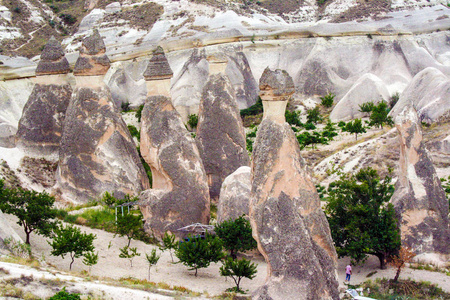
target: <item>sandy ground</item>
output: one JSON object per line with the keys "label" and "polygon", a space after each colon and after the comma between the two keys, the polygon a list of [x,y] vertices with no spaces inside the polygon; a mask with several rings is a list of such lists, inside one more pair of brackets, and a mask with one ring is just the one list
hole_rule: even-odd
{"label": "sandy ground", "polygon": [[[145,244],[139,241],[132,241],[131,246],[137,247],[142,256],[133,259],[133,267],[130,267],[130,262],[126,259],[119,258],[120,248],[126,245],[126,238],[116,237],[112,234],[101,230],[92,229],[87,227],[79,226],[84,232],[96,234],[97,238],[94,242],[96,249],[99,253],[99,263],[92,267],[91,274],[100,277],[116,279],[130,277],[142,279],[148,279],[148,265],[145,259],[145,253],[150,253],[151,249],[156,248],[161,257],[158,263],[151,270],[151,282],[162,282],[174,286],[181,286],[197,292],[201,292],[211,296],[220,294],[228,288],[233,287],[234,283],[232,279],[227,279],[219,275],[220,263],[211,265],[207,268],[199,269],[197,278],[194,275],[194,271],[190,271],[183,265],[179,263],[172,263],[169,251],[162,252],[155,246]],[[30,239],[35,256],[45,260],[48,264],[62,271],[69,271],[70,258],[53,257],[50,253],[51,248],[46,239],[40,236],[34,235]],[[379,277],[394,278],[395,270],[391,267],[385,270],[380,270],[378,259],[374,257],[370,257],[363,266],[354,266],[351,284],[356,284],[366,281],[368,273],[377,272],[369,278],[373,280]],[[409,278],[420,281],[429,281],[437,284],[446,291],[450,293],[450,277],[443,273],[405,268],[402,272],[400,278]],[[264,283],[267,271],[267,265],[262,258],[256,258],[252,260],[258,264],[256,277],[252,280],[244,278],[241,283],[242,288],[251,293]],[[339,260],[338,272],[340,288],[345,288],[344,282],[345,276],[345,267],[349,260],[344,258]],[[72,270],[72,274],[89,269],[82,262],[81,258],[75,260]],[[8,220],[14,229],[24,238],[23,232],[14,221],[14,217],[7,215]]]}

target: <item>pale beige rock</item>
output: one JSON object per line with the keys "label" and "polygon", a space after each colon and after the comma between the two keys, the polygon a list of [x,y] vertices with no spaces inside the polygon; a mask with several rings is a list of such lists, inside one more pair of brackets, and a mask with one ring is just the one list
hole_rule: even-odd
{"label": "pale beige rock", "polygon": [[[320,205],[320,199],[301,155],[297,140],[290,126],[279,118],[266,117],[259,126],[252,156],[252,184],[250,208],[250,219],[254,237],[257,241],[259,250],[268,264],[268,274],[266,283],[253,294],[252,299],[339,299],[337,276],[337,256],[333,243],[328,223]],[[270,86],[266,90],[270,96],[287,97],[293,88],[292,81],[288,75],[280,70],[273,72],[269,70],[260,81],[260,86]]]}
{"label": "pale beige rock", "polygon": [[424,145],[421,126],[417,113],[412,106],[408,105],[396,116],[395,123],[399,134],[400,144],[399,178],[397,182],[395,192],[391,200],[396,210],[400,225],[402,244],[409,247],[418,255],[422,255],[431,253],[442,254],[445,260],[450,253],[450,233],[448,215],[448,201],[427,151]]}

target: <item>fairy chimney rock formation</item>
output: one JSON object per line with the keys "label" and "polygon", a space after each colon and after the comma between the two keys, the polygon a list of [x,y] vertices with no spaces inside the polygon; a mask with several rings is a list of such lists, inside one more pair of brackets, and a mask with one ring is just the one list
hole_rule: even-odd
{"label": "fairy chimney rock formation", "polygon": [[218,203],[217,218],[217,222],[220,223],[229,219],[236,219],[244,214],[248,216],[249,212],[249,203],[251,187],[251,168],[247,166],[242,166],[227,177],[225,179],[222,184]]}
{"label": "fairy chimney rock formation", "polygon": [[28,155],[51,156],[58,152],[66,110],[69,104],[72,92],[72,88],[68,83],[67,74],[69,71],[69,64],[64,55],[64,51],[59,42],[53,36],[46,45],[41,55],[41,59],[38,64],[36,71],[35,85],[23,110],[16,135],[16,146],[26,151]]}
{"label": "fairy chimney rock formation", "polygon": [[105,75],[110,67],[110,61],[106,53],[106,47],[104,42],[97,29],[95,29],[92,35],[86,38],[82,41],[82,45],[79,56],[75,64],[74,71],[74,75],[79,76],[92,76]]}
{"label": "fairy chimney rock formation", "polygon": [[[106,66],[99,67],[98,66],[76,73],[77,86],[67,110],[59,156],[59,162],[56,176],[57,180],[57,187],[67,199],[76,202],[86,202],[92,199],[97,199],[106,191],[113,193],[116,197],[121,198],[127,194],[136,195],[150,186],[147,175],[143,167],[135,145],[130,133],[111,97],[110,91],[103,82],[103,76],[107,70]],[[86,38],[83,42],[82,54],[76,64],[80,66],[86,59],[90,62],[96,62],[96,55],[104,56],[101,60],[109,62],[108,56],[101,54],[105,52],[104,44],[99,35],[96,31],[93,36]]]}
{"label": "fairy chimney rock formation", "polygon": [[263,119],[268,118],[283,123],[285,122],[285,112],[288,101],[290,97],[295,91],[293,80],[285,70],[278,69],[274,71],[272,71],[267,67],[262,74],[259,85],[260,90],[259,94],[262,100],[264,113],[263,114]]}
{"label": "fairy chimney rock formation", "polygon": [[152,96],[147,99],[142,113],[141,136],[141,154],[151,168],[153,184],[152,188],[141,193],[139,205],[145,220],[145,230],[160,239],[167,230],[180,237],[179,228],[196,223],[209,224],[210,200],[207,179],[195,141],[185,127],[178,112],[174,108],[169,98],[162,96]]}
{"label": "fairy chimney rock formation", "polygon": [[[265,284],[254,292],[251,299],[339,299],[337,275],[337,257],[328,223],[320,205],[320,199],[304,161],[300,154],[300,149],[294,133],[287,122],[280,122],[280,118],[265,117],[259,127],[254,145],[252,167],[252,182],[250,204],[250,220],[258,248],[268,264],[268,274]],[[292,79],[282,70],[271,71],[266,69],[260,82],[260,86],[265,88],[261,94],[283,101],[293,92]],[[277,116],[285,115],[280,109]]]}
{"label": "fairy chimney rock formation", "polygon": [[[210,196],[216,199],[219,195],[223,180],[241,166],[248,166],[250,161],[246,148],[246,140],[245,133],[236,99],[235,92],[228,77],[219,71],[218,73],[209,76],[208,80],[203,90],[199,110],[196,140],[207,176],[210,189]],[[222,65],[225,59],[221,59],[219,64]]]}
{"label": "fairy chimney rock formation", "polygon": [[420,122],[416,110],[408,104],[394,121],[399,134],[400,142],[399,178],[396,184],[395,192],[391,200],[396,210],[400,225],[402,244],[412,249],[417,255],[417,259],[429,260],[432,254],[444,255],[443,260],[447,259],[450,252],[450,235],[448,215],[449,204],[444,191],[423,142]]}
{"label": "fairy chimney rock formation", "polygon": [[226,66],[227,68],[228,61],[227,57],[222,53],[215,53],[211,54],[206,57],[208,62],[209,62],[209,74],[210,76],[216,74],[225,74]]}
{"label": "fairy chimney rock formation", "polygon": [[153,53],[153,57],[151,58],[145,71],[143,75],[146,81],[147,89],[147,96],[154,96],[161,95],[165,96],[170,97],[170,89],[171,79],[173,76],[173,72],[169,64],[162,47],[158,46]]}

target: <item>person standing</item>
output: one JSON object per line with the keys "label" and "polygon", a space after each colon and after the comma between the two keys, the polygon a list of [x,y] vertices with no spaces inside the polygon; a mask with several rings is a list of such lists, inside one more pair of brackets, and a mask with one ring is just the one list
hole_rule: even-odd
{"label": "person standing", "polygon": [[350,262],[346,267],[346,274],[345,283],[347,283],[348,284],[350,280],[352,272],[352,266]]}

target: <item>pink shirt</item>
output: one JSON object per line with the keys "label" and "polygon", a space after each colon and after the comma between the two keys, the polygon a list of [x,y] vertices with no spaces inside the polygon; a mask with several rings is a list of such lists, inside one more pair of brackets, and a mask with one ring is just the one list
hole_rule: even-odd
{"label": "pink shirt", "polygon": [[351,274],[352,270],[351,266],[349,265],[347,265],[346,268],[346,274]]}

